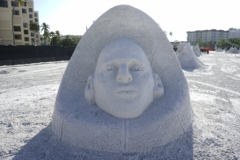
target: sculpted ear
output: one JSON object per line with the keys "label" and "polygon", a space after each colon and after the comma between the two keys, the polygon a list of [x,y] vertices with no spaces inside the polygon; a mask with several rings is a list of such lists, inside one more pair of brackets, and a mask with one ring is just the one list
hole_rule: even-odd
{"label": "sculpted ear", "polygon": [[158,74],[154,73],[153,72],[154,84],[154,88],[153,92],[154,96],[154,99],[159,98],[164,94],[164,88],[161,80]]}
{"label": "sculpted ear", "polygon": [[95,103],[95,93],[93,83],[93,75],[92,75],[88,77],[87,83],[85,87],[84,93],[85,97],[86,100],[92,104]]}

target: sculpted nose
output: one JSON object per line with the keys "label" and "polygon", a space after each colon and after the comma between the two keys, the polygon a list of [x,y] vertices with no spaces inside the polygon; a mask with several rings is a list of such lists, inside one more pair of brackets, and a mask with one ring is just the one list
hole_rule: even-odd
{"label": "sculpted nose", "polygon": [[127,83],[131,82],[132,81],[132,77],[131,74],[130,74],[128,69],[127,66],[121,66],[118,71],[118,74],[116,78],[117,82],[126,84]]}

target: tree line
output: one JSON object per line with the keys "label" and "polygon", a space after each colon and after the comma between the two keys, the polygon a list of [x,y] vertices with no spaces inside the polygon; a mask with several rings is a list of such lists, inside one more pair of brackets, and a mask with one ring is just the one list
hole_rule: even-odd
{"label": "tree line", "polygon": [[[66,38],[62,39],[61,36],[59,29],[54,32],[55,31],[50,31],[50,26],[48,24],[44,23],[40,26],[36,23],[35,22],[31,22],[30,25],[30,30],[36,32],[38,32],[40,29],[41,27],[41,31],[44,33],[41,35],[40,36],[40,40],[45,42],[41,45],[49,45],[66,46],[77,46],[77,45],[81,38],[81,35],[80,37],[76,36],[71,36],[67,35]],[[48,41],[49,43],[49,44],[47,43]],[[34,43],[33,41],[32,44]]]}
{"label": "tree line", "polygon": [[240,47],[240,38],[237,38],[227,39],[222,38],[217,42],[212,41],[208,42],[204,42],[200,39],[197,40],[197,42],[200,48],[201,47],[208,47],[215,48],[216,45],[219,48],[226,49],[224,48],[230,49],[228,48],[234,47],[239,49]]}
{"label": "tree line", "polygon": [[227,48],[228,49],[232,47],[234,47],[240,49],[240,38],[225,39],[222,38],[218,41],[217,46],[219,48],[223,48],[221,49]]}
{"label": "tree line", "polygon": [[50,43],[50,45],[65,46],[77,46],[77,45],[81,38],[81,35],[80,37],[78,36],[72,36],[68,35],[64,38],[62,40],[61,35],[59,30],[53,31],[49,31],[50,27],[48,24],[44,23],[41,26],[41,31],[44,33],[40,36],[40,40],[45,42],[43,45],[49,45],[46,43],[46,41],[47,39]]}

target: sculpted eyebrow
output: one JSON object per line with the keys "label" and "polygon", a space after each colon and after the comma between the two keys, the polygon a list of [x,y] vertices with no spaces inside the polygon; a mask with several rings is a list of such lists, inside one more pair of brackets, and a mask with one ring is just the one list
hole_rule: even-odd
{"label": "sculpted eyebrow", "polygon": [[[115,66],[120,64],[119,61],[119,59],[115,59],[113,60],[112,60],[105,62],[103,66],[101,68],[106,66],[111,65]],[[135,59],[133,59],[129,61],[128,64],[129,65],[131,66],[135,64],[132,63],[137,63],[138,65],[145,66],[146,64],[146,63],[144,60],[143,62],[139,60]]]}

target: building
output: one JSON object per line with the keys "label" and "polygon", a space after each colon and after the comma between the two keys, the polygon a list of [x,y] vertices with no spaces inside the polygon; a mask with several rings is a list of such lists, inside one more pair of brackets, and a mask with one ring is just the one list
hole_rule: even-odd
{"label": "building", "polygon": [[76,37],[82,38],[81,37],[83,36],[81,35],[61,35],[61,37],[60,35],[61,39],[66,39],[66,36],[69,36],[70,38],[75,36]]}
{"label": "building", "polygon": [[229,34],[228,38],[230,39],[233,38],[240,38],[240,29],[232,28],[229,29]]}
{"label": "building", "polygon": [[175,42],[170,42],[173,48],[178,48],[178,45],[181,43],[187,43],[187,41],[173,41]]}
{"label": "building", "polygon": [[212,29],[210,30],[206,30],[188,31],[187,34],[187,41],[191,43],[191,45],[193,45],[197,44],[197,40],[200,39],[204,42],[210,42],[210,41],[214,42],[218,42],[220,38],[228,39],[229,33],[229,31],[220,30]]}
{"label": "building", "polygon": [[[0,39],[1,45],[13,45],[13,40],[12,27],[14,31],[15,43],[15,45],[30,45],[34,44],[36,45],[40,45],[40,33],[38,32],[36,33],[30,30],[30,23],[33,22],[39,23],[39,15],[37,11],[34,11],[34,4],[33,0],[29,0],[28,3],[24,3],[24,6],[19,6],[21,5],[17,2],[10,0],[0,0]],[[12,11],[14,5],[16,7],[15,8],[13,12],[13,28],[12,25]]]}

